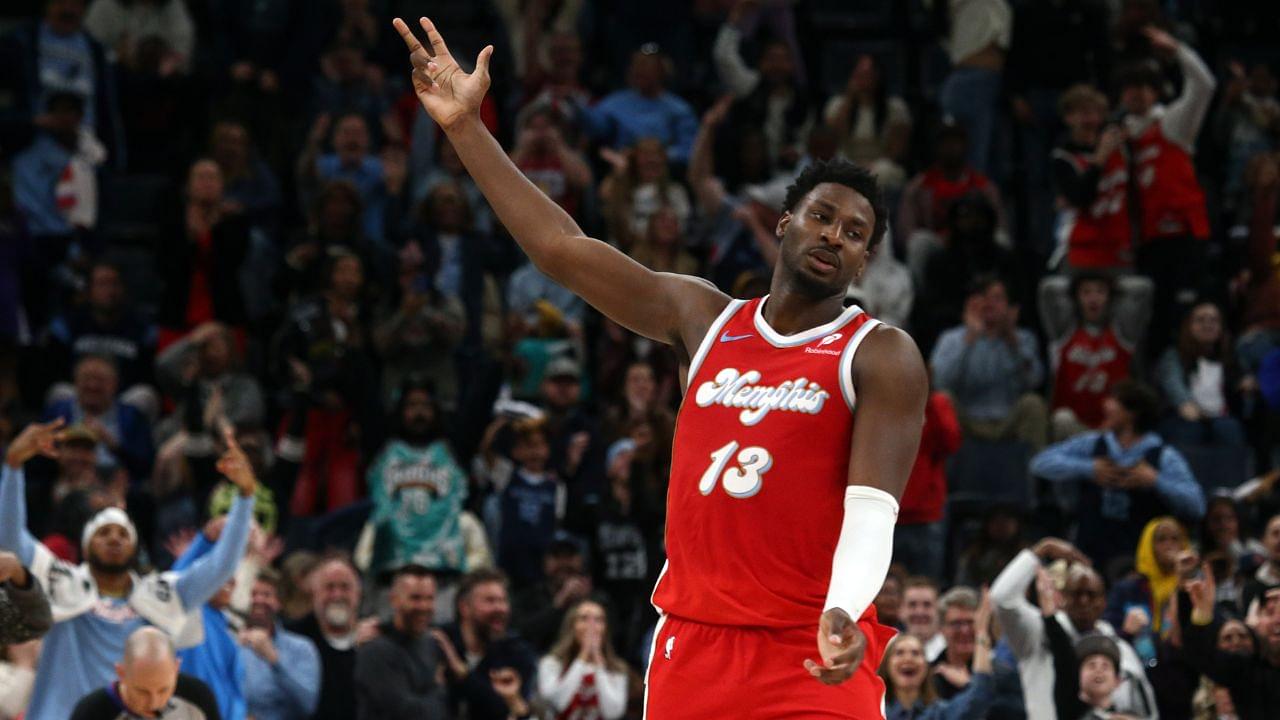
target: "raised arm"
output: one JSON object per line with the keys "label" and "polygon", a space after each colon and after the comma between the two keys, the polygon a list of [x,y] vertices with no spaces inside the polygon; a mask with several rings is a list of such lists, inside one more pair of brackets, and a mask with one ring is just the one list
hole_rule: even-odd
{"label": "raised arm", "polygon": [[175,583],[176,590],[186,608],[195,608],[205,603],[233,574],[245,552],[251,527],[256,481],[248,460],[229,429],[223,432],[228,448],[218,462],[218,470],[238,487],[240,494],[232,505],[225,527],[209,554],[192,563],[190,567],[178,573]]}
{"label": "raised arm", "polygon": [[64,422],[61,418],[45,423],[32,423],[13,439],[6,451],[4,467],[0,470],[0,550],[14,553],[22,564],[29,567],[33,562],[38,543],[27,529],[24,466],[27,461],[38,455],[54,458],[57,452],[55,445]]}
{"label": "raised arm", "polygon": [[492,45],[481,51],[474,72],[465,74],[451,55],[442,37],[427,18],[419,20],[431,45],[430,52],[399,17],[393,23],[408,47],[413,68],[412,79],[416,94],[429,115],[445,130],[457,153],[497,215],[527,255],[540,270],[615,321],[642,336],[687,348],[694,347],[729,299],[705,281],[690,277],[652,272],[608,244],[586,237],[573,219],[525,178],[479,120],[479,107],[489,84],[488,67]]}

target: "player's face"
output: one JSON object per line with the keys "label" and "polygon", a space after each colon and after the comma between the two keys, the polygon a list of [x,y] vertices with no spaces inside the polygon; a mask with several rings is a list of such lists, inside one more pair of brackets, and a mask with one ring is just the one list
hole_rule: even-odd
{"label": "player's face", "polygon": [[888,660],[889,676],[895,690],[920,688],[928,677],[928,666],[925,659],[922,643],[918,638],[910,635],[902,635],[895,640]]}
{"label": "player's face", "polygon": [[800,201],[794,212],[784,213],[776,229],[782,239],[780,270],[787,275],[796,289],[814,298],[824,298],[843,293],[852,281],[860,275],[868,259],[869,245],[875,225],[874,211],[866,198],[852,188],[836,183],[820,183]]}
{"label": "player's face", "polygon": [[1080,686],[1083,693],[1087,696],[1093,698],[1108,698],[1118,685],[1118,679],[1115,665],[1105,655],[1094,655],[1085,659],[1080,665]]}
{"label": "player's face", "polygon": [[931,588],[925,587],[912,587],[905,591],[902,605],[904,620],[909,633],[922,640],[926,640],[932,637],[937,631],[937,592]]}
{"label": "player's face", "polygon": [[90,564],[111,572],[121,572],[127,568],[134,555],[135,545],[124,527],[112,524],[99,528],[90,539],[88,550],[88,557]]}

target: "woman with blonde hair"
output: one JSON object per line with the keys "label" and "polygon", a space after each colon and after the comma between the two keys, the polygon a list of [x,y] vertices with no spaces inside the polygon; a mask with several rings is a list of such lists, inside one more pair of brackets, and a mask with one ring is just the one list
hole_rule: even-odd
{"label": "woman with blonde hair", "polygon": [[549,653],[540,660],[537,673],[539,698],[547,705],[558,720],[616,720],[626,714],[628,678],[626,665],[616,654],[610,641],[607,614],[603,605],[589,598],[576,603],[566,615],[557,641]]}

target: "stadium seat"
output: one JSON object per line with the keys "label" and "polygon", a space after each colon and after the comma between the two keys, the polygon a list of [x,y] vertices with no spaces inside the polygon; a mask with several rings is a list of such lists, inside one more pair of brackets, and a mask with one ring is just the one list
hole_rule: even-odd
{"label": "stadium seat", "polygon": [[1177,449],[1186,459],[1194,475],[1207,494],[1218,488],[1234,488],[1247,480],[1250,476],[1251,453],[1248,448],[1217,445],[1177,445]]}

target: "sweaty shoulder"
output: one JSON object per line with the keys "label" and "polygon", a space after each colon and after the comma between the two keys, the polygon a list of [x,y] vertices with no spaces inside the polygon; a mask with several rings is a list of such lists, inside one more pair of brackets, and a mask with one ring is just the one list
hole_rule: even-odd
{"label": "sweaty shoulder", "polygon": [[882,389],[903,395],[903,399],[917,398],[922,409],[927,398],[929,383],[927,372],[918,347],[913,339],[905,332],[898,328],[886,325],[879,325],[866,336],[853,359],[852,371],[854,385],[859,397],[864,398]]}

